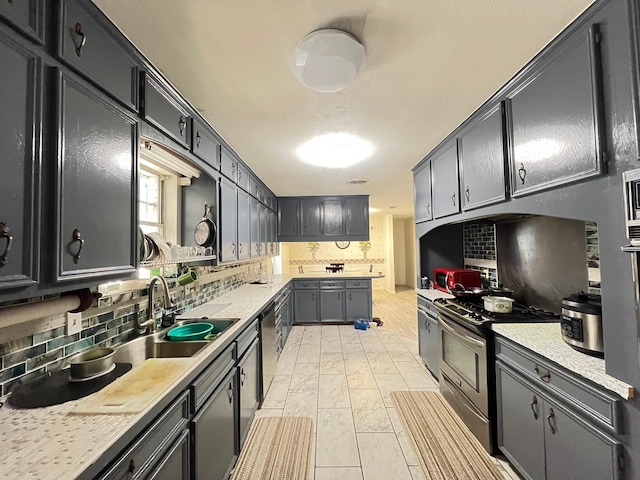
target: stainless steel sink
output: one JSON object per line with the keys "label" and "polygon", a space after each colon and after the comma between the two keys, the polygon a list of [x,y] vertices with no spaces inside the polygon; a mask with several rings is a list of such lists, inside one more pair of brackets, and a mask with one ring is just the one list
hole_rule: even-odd
{"label": "stainless steel sink", "polygon": [[[173,327],[169,327],[155,333],[138,337],[117,347],[113,358],[114,362],[123,363],[130,363],[134,366],[141,364],[147,359],[152,358],[165,358],[192,357],[205,347],[215,340],[205,341],[171,341],[165,338],[167,333]],[[226,319],[204,320],[199,319],[179,320],[174,325],[181,325],[201,321],[205,321],[214,325],[213,333],[220,333],[238,321],[239,319],[236,318],[232,319]]]}

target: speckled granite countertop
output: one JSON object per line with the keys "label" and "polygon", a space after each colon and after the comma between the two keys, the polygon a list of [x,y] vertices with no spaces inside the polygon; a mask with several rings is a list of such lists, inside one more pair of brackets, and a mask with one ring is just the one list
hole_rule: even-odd
{"label": "speckled granite countertop", "polygon": [[456,297],[448,293],[435,289],[416,289],[417,294],[427,299],[432,301],[438,298],[444,298],[451,299]]}
{"label": "speckled granite countertop", "polygon": [[578,352],[565,343],[562,339],[559,323],[548,323],[526,324],[493,324],[492,329],[497,333],[529,349],[538,354],[551,360],[565,368],[586,378],[620,395],[625,399],[634,397],[634,387],[605,374],[605,361],[601,359]]}
{"label": "speckled granite countertop", "polygon": [[[275,297],[291,280],[303,276],[271,275],[272,283],[259,285],[245,285],[213,300],[210,304],[221,304],[226,305],[209,318],[241,318],[213,342],[193,357],[193,365],[177,377],[161,399],[139,414],[79,415],[69,414],[80,400],[50,407],[24,410],[16,409],[7,404],[0,408],[0,479],[38,480],[53,479],[57,480],[90,477],[98,473],[102,466],[93,465],[106,453],[115,455],[123,447],[122,442],[126,436],[133,435],[157,414],[158,408],[165,408],[179,392],[185,389],[208,363],[214,359]],[[327,274],[331,278],[367,278],[367,275]],[[312,275],[317,278],[324,278],[324,275]]]}

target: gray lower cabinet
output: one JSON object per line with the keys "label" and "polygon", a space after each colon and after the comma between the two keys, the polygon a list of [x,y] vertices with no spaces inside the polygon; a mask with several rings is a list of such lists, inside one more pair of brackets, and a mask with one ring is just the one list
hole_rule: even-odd
{"label": "gray lower cabinet", "polygon": [[518,196],[601,174],[604,168],[601,106],[602,102],[600,52],[600,30],[598,24],[587,23],[577,30],[541,62],[528,78],[522,78],[517,87],[507,95],[511,135],[511,152],[512,196]]}
{"label": "gray lower cabinet", "polygon": [[190,145],[190,115],[188,109],[173,96],[160,80],[154,78],[145,72],[143,75],[144,92],[141,99],[141,105],[143,114],[145,119],[168,135],[174,140],[187,149]]}
{"label": "gray lower cabinet", "polygon": [[439,377],[439,359],[438,324],[437,319],[433,318],[422,310],[418,308],[418,326],[419,354],[427,367],[435,377]]}
{"label": "gray lower cabinet", "polygon": [[164,454],[160,463],[150,474],[147,478],[149,480],[191,480],[190,457],[190,433],[189,429],[185,429],[166,454]]}
{"label": "gray lower cabinet", "polygon": [[221,215],[220,228],[218,233],[220,252],[219,258],[220,262],[236,261],[238,257],[238,242],[237,238],[238,232],[238,220],[237,215],[232,214],[238,211],[238,193],[237,186],[225,177],[220,177],[220,207]]}
{"label": "gray lower cabinet", "polygon": [[[39,102],[42,82],[42,68],[38,56],[0,34],[0,61],[3,83],[12,87],[0,89],[0,101],[3,113],[0,117],[0,143],[2,150],[3,172],[0,178],[0,259],[0,289],[35,285],[39,279],[38,267],[39,231],[37,198],[40,174],[40,144],[41,106]],[[29,5],[29,1],[14,5]],[[7,8],[6,1],[1,9]]]}
{"label": "gray lower cabinet", "polygon": [[251,242],[251,219],[250,215],[251,201],[249,194],[240,189],[237,189],[237,198],[238,202],[237,209],[237,231],[238,253],[237,258],[240,260],[244,260],[250,258]]}
{"label": "gray lower cabinet", "polygon": [[138,130],[136,120],[110,100],[90,87],[79,83],[66,73],[58,72],[58,121],[61,128],[57,129],[59,161],[57,167],[57,222],[58,226],[57,253],[57,278],[59,282],[79,279],[136,273],[137,260],[137,209]]}
{"label": "gray lower cabinet", "polygon": [[242,448],[248,432],[252,420],[260,402],[260,389],[261,385],[260,368],[259,341],[257,337],[244,354],[243,354],[238,363],[237,369],[239,388],[239,442],[240,448]]}
{"label": "gray lower cabinet", "polygon": [[[89,11],[79,0],[66,0],[60,2],[60,23],[57,56],[68,65],[82,74],[98,86],[130,108],[137,111],[138,73],[138,67],[134,59],[127,51],[124,46],[118,43],[107,29]],[[153,102],[154,98],[152,93],[148,98]],[[154,114],[159,111],[153,110]]]}
{"label": "gray lower cabinet", "polygon": [[[502,346],[499,339],[496,369],[498,447],[525,478],[534,479],[624,479],[624,455],[621,443],[615,438],[616,434],[600,423],[603,419],[593,410],[583,408],[582,403],[593,403],[602,406],[613,397],[595,390],[582,392],[586,397],[578,399],[573,398],[575,391],[558,389],[563,382],[563,374],[539,362],[535,364],[536,376],[528,375],[526,355],[522,364],[513,361],[520,358],[518,352]],[[612,414],[616,408],[616,400],[609,404],[608,413]]]}
{"label": "gray lower cabinet", "polygon": [[320,319],[322,322],[331,321],[344,321],[345,315],[345,293],[344,289],[329,289],[320,291]]}
{"label": "gray lower cabinet", "polygon": [[221,480],[227,479],[236,461],[236,408],[234,400],[236,396],[236,369],[234,368],[222,381],[192,420],[191,429],[194,446],[193,452],[194,478],[200,479]]}
{"label": "gray lower cabinet", "polygon": [[502,104],[498,103],[487,111],[476,114],[478,118],[474,120],[459,138],[460,184],[462,207],[464,211],[506,200],[506,187]]}
{"label": "gray lower cabinet", "polygon": [[294,290],[294,313],[295,323],[319,322],[319,290],[315,290]]}
{"label": "gray lower cabinet", "polygon": [[372,320],[372,306],[371,289],[361,289],[353,288],[351,289],[347,288],[345,292],[345,319],[348,321],[352,321],[359,318],[363,318],[368,320]]}
{"label": "gray lower cabinet", "polygon": [[432,192],[431,181],[431,165],[430,161],[426,161],[419,169],[414,172],[414,207],[415,223],[432,220],[432,201],[431,196]]}
{"label": "gray lower cabinet", "polygon": [[460,212],[460,203],[458,187],[458,166],[457,145],[455,141],[443,148],[446,148],[431,160],[431,177],[433,208],[433,217],[437,219],[446,216]]}
{"label": "gray lower cabinet", "polygon": [[44,43],[44,14],[45,0],[25,0],[23,1],[12,1],[0,2],[0,17],[7,19],[12,26],[36,42],[40,44]]}

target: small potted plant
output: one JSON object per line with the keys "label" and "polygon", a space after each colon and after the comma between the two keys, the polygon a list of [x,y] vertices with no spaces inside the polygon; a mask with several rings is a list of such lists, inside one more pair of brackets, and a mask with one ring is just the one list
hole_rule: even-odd
{"label": "small potted plant", "polygon": [[367,253],[371,248],[371,242],[369,241],[360,241],[359,243],[359,247],[363,253],[363,258],[366,259],[367,259]]}

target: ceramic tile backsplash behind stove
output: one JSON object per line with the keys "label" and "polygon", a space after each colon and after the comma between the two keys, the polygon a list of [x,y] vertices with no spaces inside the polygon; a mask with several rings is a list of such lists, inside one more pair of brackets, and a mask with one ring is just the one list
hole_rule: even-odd
{"label": "ceramic tile backsplash behind stove", "polygon": [[496,256],[496,249],[495,228],[495,224],[476,223],[463,225],[464,261],[464,268],[476,270],[480,271],[483,277],[494,287],[498,287],[498,276]]}
{"label": "ceramic tile backsplash behind stove", "polygon": [[[100,307],[96,304],[82,314],[82,331],[73,335],[66,335],[66,321],[64,316],[60,315],[6,328],[0,330],[0,397],[4,397],[17,387],[21,381],[25,381],[42,372],[59,370],[67,365],[66,360],[72,355],[95,346],[110,346],[124,342],[136,335],[136,319],[144,320],[147,315],[148,289],[117,292],[100,299]],[[200,278],[197,289],[179,286],[175,279],[167,279],[174,304],[172,311],[178,314],[218,297],[244,284],[258,279],[261,270],[266,268],[266,262],[253,262],[229,267],[198,267],[198,273]]]}

